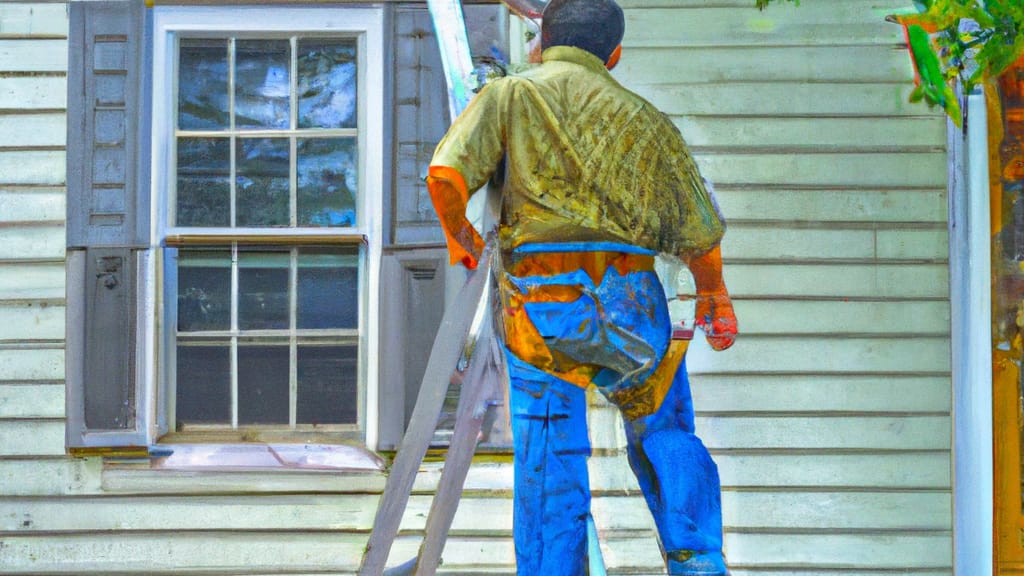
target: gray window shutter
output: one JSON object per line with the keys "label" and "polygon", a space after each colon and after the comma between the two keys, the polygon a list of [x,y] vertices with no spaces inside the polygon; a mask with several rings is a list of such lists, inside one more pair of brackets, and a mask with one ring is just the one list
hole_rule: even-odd
{"label": "gray window shutter", "polygon": [[71,450],[87,448],[141,446],[147,445],[147,400],[141,390],[136,359],[141,264],[146,260],[149,234],[149,109],[148,75],[150,43],[146,39],[146,10],[140,1],[70,2],[67,165],[67,347],[66,356],[68,411],[67,445]]}
{"label": "gray window shutter", "polygon": [[[393,197],[390,204],[392,228],[391,242],[383,257],[381,283],[381,350],[386,351],[380,365],[379,449],[395,449],[400,442],[415,403],[435,335],[439,327],[448,293],[454,295],[465,278],[460,269],[450,273],[444,239],[424,181],[434,149],[450,125],[446,82],[431,18],[424,4],[401,4],[395,7],[393,22],[394,84],[394,120]],[[464,5],[473,55],[489,55],[492,44],[507,51],[504,16],[500,5]],[[450,414],[441,414],[438,440],[454,421]],[[454,412],[458,390],[453,386],[445,409]]]}

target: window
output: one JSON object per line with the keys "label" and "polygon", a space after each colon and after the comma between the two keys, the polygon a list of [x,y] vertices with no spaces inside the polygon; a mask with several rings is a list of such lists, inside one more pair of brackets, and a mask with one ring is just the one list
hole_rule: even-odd
{"label": "window", "polygon": [[153,186],[154,227],[152,239],[161,273],[153,328],[162,327],[155,339],[161,424],[175,438],[263,439],[304,432],[358,435],[367,427],[366,398],[374,383],[375,299],[368,298],[380,259],[381,163],[381,106],[370,94],[381,93],[380,19],[377,11],[362,9],[331,10],[263,8],[156,8],[154,13]]}

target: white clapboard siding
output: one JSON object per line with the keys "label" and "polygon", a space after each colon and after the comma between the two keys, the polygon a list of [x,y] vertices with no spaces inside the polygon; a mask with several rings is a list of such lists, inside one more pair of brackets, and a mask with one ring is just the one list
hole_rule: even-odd
{"label": "white clapboard siding", "polygon": [[65,152],[61,150],[0,150],[0,174],[5,184],[51,185],[49,186],[63,185],[65,181]]}
{"label": "white clapboard siding", "polygon": [[0,420],[0,457],[16,456],[20,457],[31,456],[61,456],[65,454],[64,445],[64,418],[51,418],[49,419],[6,419]]}
{"label": "white clapboard siding", "polygon": [[[20,496],[30,497],[51,496],[59,496],[100,493],[101,487],[101,461],[97,459],[71,459],[64,457],[56,458],[16,459],[0,459],[0,494],[11,497]],[[67,511],[74,510],[68,506]]]}
{"label": "white clapboard siding", "polygon": [[673,121],[684,135],[687,142],[695,151],[705,149],[794,147],[801,146],[813,151],[841,148],[850,149],[862,149],[881,146],[887,141],[898,139],[903,147],[933,148],[945,136],[946,126],[942,118],[913,116],[892,118],[880,123],[877,118],[863,117],[823,117],[819,118],[803,116],[786,117],[766,116],[759,118],[717,115],[713,116],[675,116]]}
{"label": "white clapboard siding", "polygon": [[[921,116],[923,112],[920,106],[909,103],[908,96],[913,90],[912,83],[875,83],[865,82],[819,83],[809,84],[798,81],[746,82],[728,82],[693,84],[662,83],[660,77],[648,75],[631,80],[622,79],[663,112],[672,116],[737,116],[748,117],[754,122],[792,116],[830,117],[839,116],[889,118],[901,116]],[[789,144],[799,144],[799,140]],[[680,53],[679,58],[687,57]]]}
{"label": "white clapboard siding", "polygon": [[771,153],[754,152],[748,153],[718,153],[698,156],[697,160],[703,174],[714,183],[725,185],[744,184],[750,186],[836,186],[883,187],[898,181],[902,186],[939,188],[945,185],[946,154],[942,152],[918,152],[848,153],[795,151]]}
{"label": "white clapboard siding", "polygon": [[53,381],[64,380],[64,348],[8,348],[0,347],[0,381],[31,381],[38,380]]}
{"label": "white clapboard siding", "polygon": [[0,384],[0,419],[17,418],[61,418],[65,416],[64,387],[63,383],[17,384]]}
{"label": "white clapboard siding", "polygon": [[57,110],[65,108],[67,96],[66,78],[46,76],[11,76],[4,78],[0,85],[0,110],[7,109],[19,111],[44,110]]}
{"label": "white clapboard siding", "polygon": [[64,146],[66,139],[66,118],[64,114],[59,112],[46,112],[44,113],[24,113],[5,115],[0,115],[0,147],[27,146]]}
{"label": "white clapboard siding", "polygon": [[[702,374],[691,377],[691,386],[695,405],[704,413],[757,412],[793,413],[795,407],[807,414],[852,412],[863,413],[944,413],[950,411],[951,401],[948,379],[941,376],[912,376],[889,374],[873,376],[840,374],[826,375],[796,375],[774,376],[762,374],[736,374],[730,375]],[[794,398],[802,399],[798,407],[794,405]]]}
{"label": "white clapboard siding", "polygon": [[46,302],[33,301],[12,303],[0,301],[0,343],[19,341],[60,340],[64,338],[65,320],[65,308],[61,305],[52,305]]}
{"label": "white clapboard siding", "polygon": [[723,273],[730,292],[738,298],[774,296],[786,297],[878,298],[895,299],[948,298],[948,264],[860,263],[829,262],[820,260],[784,263],[758,263],[734,262],[727,256]]}
{"label": "white clapboard siding", "polygon": [[[64,189],[60,187],[37,187],[27,188],[5,187],[0,184],[0,224],[12,224],[24,222],[49,222],[60,221],[65,218],[65,200]],[[4,116],[0,116],[0,123],[3,123]]]}
{"label": "white clapboard siding", "polygon": [[7,38],[44,38],[51,37],[62,38],[67,36],[66,5],[62,3],[23,3],[0,3],[0,39]]}
{"label": "white clapboard siding", "polygon": [[0,227],[0,260],[9,261],[18,261],[63,260],[65,248],[64,227],[62,222],[5,227]]}
{"label": "white clapboard siding", "polygon": [[[897,50],[892,46],[869,46],[851,47],[826,46],[758,47],[753,50],[748,46],[661,48],[632,48],[624,52],[616,73],[623,78],[642,76],[666,84],[684,84],[726,82],[750,82],[770,78],[777,81],[799,81],[809,78],[822,82],[870,82],[889,83],[901,82],[911,75],[911,63],[904,52]],[[848,57],[851,50],[858,52],[861,59]],[[864,66],[863,61],[870,61],[872,66]]]}
{"label": "white clapboard siding", "polygon": [[716,186],[716,196],[728,221],[739,220],[771,220],[825,222],[901,223],[910,221],[944,225],[947,216],[947,204],[945,188],[909,190],[883,189],[800,189],[756,188]]}
{"label": "white clapboard siding", "polygon": [[63,300],[65,296],[65,272],[63,263],[57,262],[27,263],[22,262],[18,263],[0,262],[0,300],[51,300],[58,299]]}
{"label": "white clapboard siding", "polygon": [[948,232],[944,227],[915,230],[897,229],[875,229],[859,226],[853,226],[789,227],[783,224],[737,222],[733,221],[722,243],[723,252],[740,256],[746,259],[819,259],[826,257],[841,259],[876,259],[944,260],[948,257]]}
{"label": "white clapboard siding", "polygon": [[67,69],[67,42],[63,39],[5,39],[0,46],[0,72],[24,72],[65,74]]}
{"label": "white clapboard siding", "polygon": [[895,332],[913,334],[939,336],[949,334],[949,303],[941,300],[897,300],[893,301],[836,299],[820,300],[784,300],[767,298],[750,300],[736,299],[733,302],[744,336],[763,335],[785,335],[806,334],[813,338],[818,334],[874,334],[883,335]]}

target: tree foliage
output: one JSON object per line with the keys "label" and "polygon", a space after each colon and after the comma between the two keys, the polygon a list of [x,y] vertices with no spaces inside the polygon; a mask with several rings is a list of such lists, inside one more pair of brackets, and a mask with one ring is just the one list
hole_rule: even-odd
{"label": "tree foliage", "polygon": [[[889,16],[887,20],[903,25],[906,30],[908,44],[917,74],[916,87],[911,96],[912,101],[924,101],[930,106],[941,106],[958,126],[962,120],[960,105],[951,86],[959,80],[965,93],[970,92],[975,86],[1001,74],[1024,54],[1024,3],[1020,0],[913,0],[914,8],[905,13]],[[755,6],[762,10],[769,5],[783,0],[755,0]],[[800,0],[785,0],[798,5]]]}

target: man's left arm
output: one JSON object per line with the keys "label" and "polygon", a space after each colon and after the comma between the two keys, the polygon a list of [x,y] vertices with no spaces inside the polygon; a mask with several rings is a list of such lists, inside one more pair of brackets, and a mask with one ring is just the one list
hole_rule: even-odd
{"label": "man's left arm", "polygon": [[722,259],[720,246],[716,246],[705,254],[688,259],[688,264],[695,281],[697,290],[696,324],[704,330],[707,340],[714,350],[722,351],[732,346],[738,332],[738,325],[729,294],[722,276]]}

